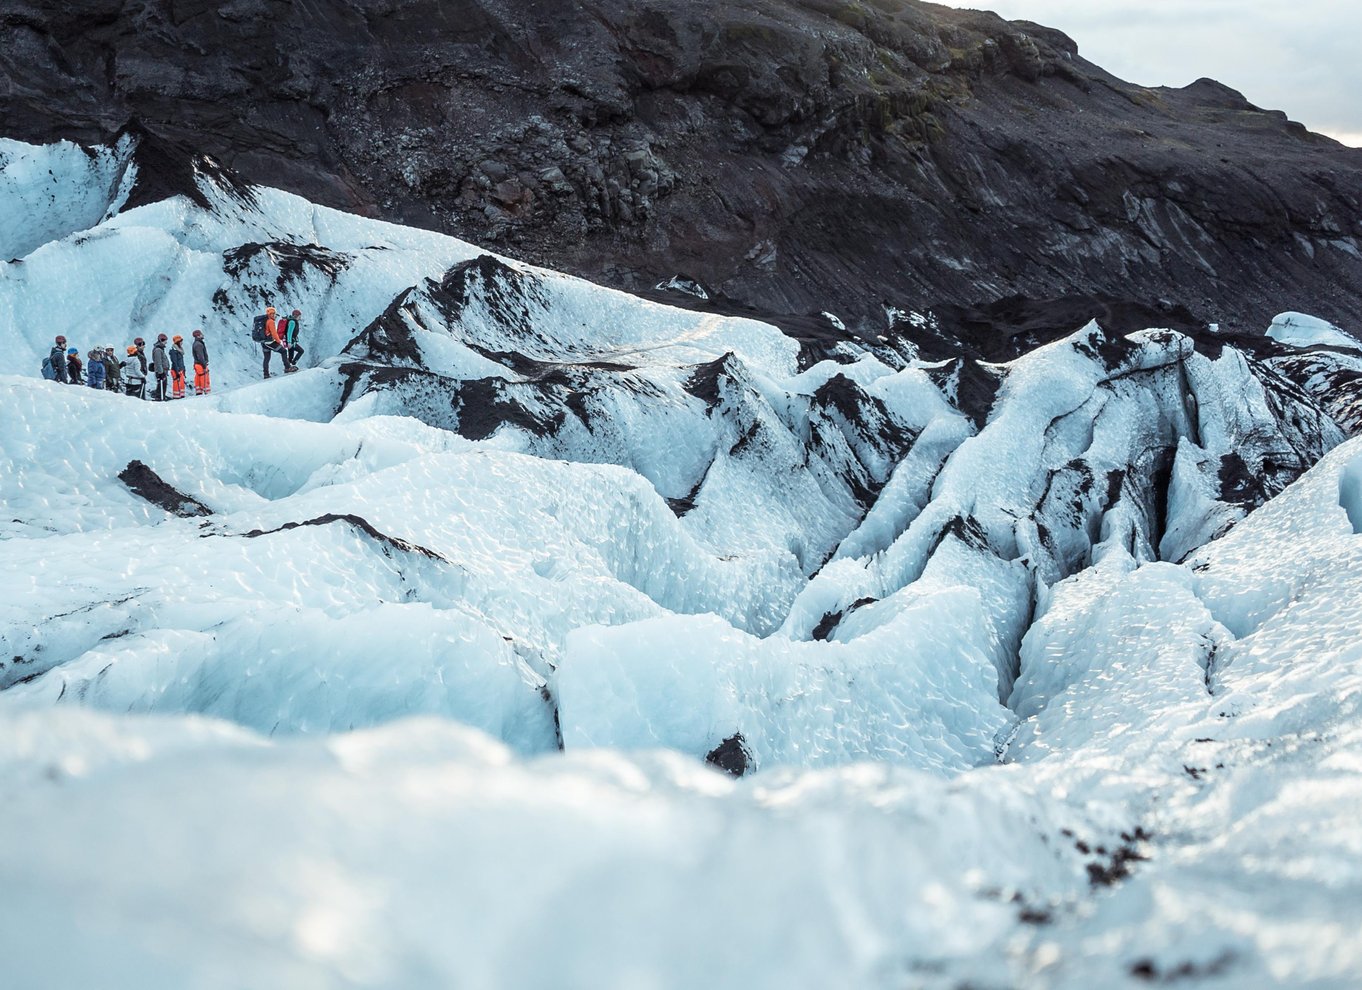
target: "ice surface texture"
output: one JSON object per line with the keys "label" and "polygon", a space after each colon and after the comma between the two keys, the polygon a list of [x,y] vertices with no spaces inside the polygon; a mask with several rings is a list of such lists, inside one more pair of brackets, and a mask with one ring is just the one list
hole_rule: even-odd
{"label": "ice surface texture", "polygon": [[[1344,986],[1362,969],[1362,727],[1362,440],[1348,440],[1349,335],[1291,315],[1258,344],[1154,329],[1121,337],[1093,323],[1009,363],[919,361],[892,344],[801,369],[797,345],[769,325],[672,310],[483,253],[468,244],[327,211],[285,194],[202,177],[203,204],[179,198],[121,211],[127,152],[4,144],[0,210],[30,219],[0,270],[0,302],[16,363],[0,386],[0,640],[0,955],[16,986],[1072,986],[1201,979],[1253,985]],[[81,318],[64,332],[79,346],[203,324],[213,348],[215,395],[162,406],[39,380],[56,296]],[[305,310],[307,371],[261,384],[248,317],[268,301]],[[703,765],[734,757],[749,777],[736,781]]]}

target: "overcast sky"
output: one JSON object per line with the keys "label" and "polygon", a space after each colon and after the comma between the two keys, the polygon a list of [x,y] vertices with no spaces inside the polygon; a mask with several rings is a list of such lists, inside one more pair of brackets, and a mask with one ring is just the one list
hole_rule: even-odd
{"label": "overcast sky", "polygon": [[1355,146],[1362,146],[1362,0],[1037,0],[943,0],[953,6],[993,10],[1006,18],[1031,20],[1062,30],[1077,42],[1082,56],[1120,77],[1142,85],[1182,86],[1206,75],[1240,91],[1257,106],[1284,111],[1292,118]]}

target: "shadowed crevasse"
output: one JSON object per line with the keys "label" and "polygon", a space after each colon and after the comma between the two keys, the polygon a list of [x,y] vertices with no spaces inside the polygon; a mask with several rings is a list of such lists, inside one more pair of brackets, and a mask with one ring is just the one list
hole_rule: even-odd
{"label": "shadowed crevasse", "polygon": [[310,520],[290,522],[269,530],[253,530],[242,534],[248,538],[257,538],[302,527],[331,525],[338,522],[348,524],[381,544],[386,554],[390,548],[405,553],[413,553],[435,560],[448,563],[447,558],[425,547],[417,545],[381,532],[366,520],[359,516],[351,513],[328,513]]}

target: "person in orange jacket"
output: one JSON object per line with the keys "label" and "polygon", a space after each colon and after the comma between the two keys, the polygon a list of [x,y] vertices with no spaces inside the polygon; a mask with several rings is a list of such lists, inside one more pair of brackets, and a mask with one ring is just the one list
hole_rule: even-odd
{"label": "person in orange jacket", "polygon": [[283,357],[286,372],[289,367],[288,356],[282,344],[275,315],[276,311],[274,306],[266,307],[264,326],[264,338],[262,342],[263,362],[262,369],[264,379],[270,378],[270,367],[272,355],[278,353]]}

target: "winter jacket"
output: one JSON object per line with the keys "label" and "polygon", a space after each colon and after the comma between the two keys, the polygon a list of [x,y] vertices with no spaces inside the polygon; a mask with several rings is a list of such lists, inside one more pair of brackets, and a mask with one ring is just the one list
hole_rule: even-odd
{"label": "winter jacket", "polygon": [[158,377],[164,377],[168,375],[170,369],[170,365],[167,356],[165,343],[161,342],[157,342],[153,347],[152,358],[152,368]]}
{"label": "winter jacket", "polygon": [[300,328],[300,324],[298,318],[290,316],[280,321],[280,335],[281,339],[285,344],[290,345],[295,344]]}
{"label": "winter jacket", "polygon": [[106,388],[113,390],[119,390],[121,387],[120,374],[120,364],[114,357],[111,351],[106,351],[103,360],[103,365],[105,370],[106,384]]}
{"label": "winter jacket", "polygon": [[265,326],[266,339],[265,343],[268,344],[272,342],[277,345],[282,344],[279,324],[274,316],[267,316]]}
{"label": "winter jacket", "polygon": [[126,383],[133,384],[137,384],[145,381],[146,376],[136,355],[130,357],[121,364],[121,377]]}
{"label": "winter jacket", "polygon": [[65,383],[67,380],[67,359],[64,345],[57,344],[53,346],[49,356],[49,360],[56,375],[55,381]]}
{"label": "winter jacket", "polygon": [[172,345],[169,350],[170,367],[172,371],[183,373],[185,370],[184,353],[181,345]]}
{"label": "winter jacket", "polygon": [[194,364],[199,365],[206,369],[208,366],[208,354],[206,344],[202,338],[194,338],[192,345],[192,356]]}
{"label": "winter jacket", "polygon": [[66,379],[68,384],[83,384],[82,371],[82,362],[78,356],[68,356],[66,359]]}
{"label": "winter jacket", "polygon": [[136,353],[136,357],[139,363],[143,378],[145,379],[148,368],[148,360],[143,347],[138,347]]}
{"label": "winter jacket", "polygon": [[88,363],[87,370],[87,385],[92,388],[99,389],[104,389],[105,373],[105,369],[101,358],[97,356],[92,356]]}

